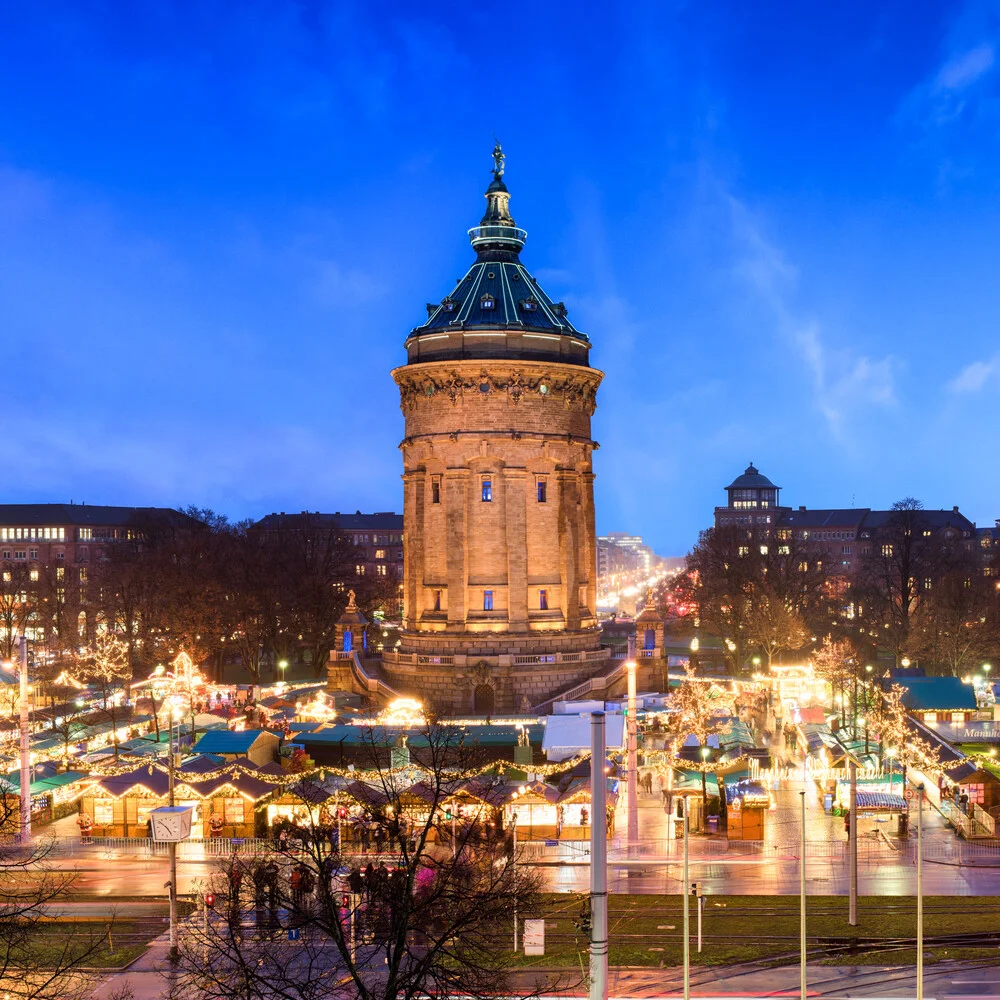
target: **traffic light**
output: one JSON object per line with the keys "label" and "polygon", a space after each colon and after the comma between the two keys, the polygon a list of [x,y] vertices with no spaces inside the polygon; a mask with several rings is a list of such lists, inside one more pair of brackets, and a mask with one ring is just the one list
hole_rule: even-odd
{"label": "traffic light", "polygon": [[701,897],[702,891],[701,884],[697,882],[690,883],[689,894],[697,897]]}
{"label": "traffic light", "polygon": [[445,819],[450,821],[453,817],[452,810],[449,808],[445,810]]}
{"label": "traffic light", "polygon": [[574,927],[584,936],[589,940],[591,935],[591,913],[589,905],[585,905],[581,910],[579,917],[573,921]]}
{"label": "traffic light", "polygon": [[215,895],[212,893],[207,893],[204,898],[206,908],[210,909],[214,907],[215,899]]}

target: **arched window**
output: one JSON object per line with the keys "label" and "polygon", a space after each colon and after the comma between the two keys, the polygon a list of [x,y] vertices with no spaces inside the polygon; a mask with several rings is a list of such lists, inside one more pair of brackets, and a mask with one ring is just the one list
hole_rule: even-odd
{"label": "arched window", "polygon": [[655,629],[646,629],[644,632],[643,648],[648,650],[655,649]]}
{"label": "arched window", "polygon": [[353,634],[351,630],[345,630],[343,637],[343,652],[349,652],[352,650],[353,640]]}
{"label": "arched window", "polygon": [[474,713],[478,715],[492,715],[495,707],[495,691],[492,685],[487,683],[476,685],[474,692]]}

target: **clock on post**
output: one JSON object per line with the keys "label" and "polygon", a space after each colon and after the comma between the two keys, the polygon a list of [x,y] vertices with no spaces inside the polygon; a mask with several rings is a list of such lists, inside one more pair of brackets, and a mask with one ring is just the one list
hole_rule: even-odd
{"label": "clock on post", "polygon": [[163,806],[150,811],[152,837],[155,841],[164,842],[178,842],[190,836],[193,810],[192,806]]}

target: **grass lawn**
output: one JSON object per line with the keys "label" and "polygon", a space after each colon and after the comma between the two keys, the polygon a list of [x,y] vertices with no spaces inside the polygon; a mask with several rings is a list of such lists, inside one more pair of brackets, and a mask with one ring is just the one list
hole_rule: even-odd
{"label": "grass lawn", "polygon": [[[705,896],[702,954],[696,952],[696,900],[691,898],[692,964],[722,965],[798,954],[799,928],[799,902],[797,896]],[[620,966],[679,965],[682,961],[682,902],[679,896],[654,895],[630,896],[609,896],[610,964]],[[846,897],[812,896],[808,899],[807,932],[810,951],[827,945],[848,944],[852,938],[871,939],[914,938],[916,931],[915,900],[907,897],[859,897],[859,925],[852,929],[847,922],[848,902]],[[587,936],[574,927],[587,898],[581,895],[545,895],[537,916],[546,918],[546,956],[517,956],[519,966],[580,968],[581,953],[586,966]],[[1000,926],[1000,897],[924,897],[924,937],[982,932],[995,933]],[[982,957],[983,950],[1000,958],[1000,948],[985,948],[981,941],[967,949],[950,944],[935,947],[929,940],[924,951],[927,960],[961,957]],[[842,960],[853,964],[913,964],[914,951],[886,951],[853,955]]]}
{"label": "grass lawn", "polygon": [[22,965],[27,968],[55,968],[78,963],[83,967],[104,968],[118,968],[130,962],[145,951],[147,944],[164,929],[147,921],[118,920],[110,929],[110,938],[106,923],[94,921],[53,921],[40,921],[30,929],[25,946],[26,950],[23,961],[11,962],[15,966]]}

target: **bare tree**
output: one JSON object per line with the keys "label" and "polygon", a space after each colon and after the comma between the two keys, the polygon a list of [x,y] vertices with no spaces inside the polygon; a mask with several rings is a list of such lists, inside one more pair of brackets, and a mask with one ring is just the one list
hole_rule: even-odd
{"label": "bare tree", "polygon": [[[77,970],[92,963],[87,960],[107,944],[106,924],[95,925],[95,933],[81,932],[77,923],[70,932],[65,925],[51,922],[51,910],[64,904],[76,877],[76,872],[54,869],[49,862],[50,846],[43,844],[21,848],[6,838],[0,842],[0,980],[4,997],[10,1000],[75,1000],[90,995],[94,987],[94,981]],[[8,835],[17,829],[19,821],[17,796],[1,795],[0,800],[0,831]]]}
{"label": "bare tree", "polygon": [[18,639],[37,620],[37,585],[31,578],[31,571],[26,561],[0,561],[0,658],[11,660],[14,656]]}
{"label": "bare tree", "polygon": [[[181,994],[210,999],[240,997],[249,1000],[312,1000],[341,995],[367,1000],[416,1000],[430,995],[482,998],[510,995],[511,938],[515,914],[530,914],[536,906],[537,876],[526,867],[517,865],[509,835],[503,830],[495,803],[504,779],[483,772],[489,763],[459,729],[429,724],[409,742],[413,768],[402,767],[390,748],[393,736],[375,728],[366,733],[366,750],[371,769],[359,772],[366,782],[361,793],[367,827],[382,859],[391,861],[391,871],[383,864],[341,875],[353,862],[330,828],[307,820],[302,853],[290,859],[269,855],[250,863],[234,858],[225,872],[228,896],[226,918],[194,933],[183,955]],[[467,809],[452,838],[446,807],[462,790],[473,793],[478,804]],[[315,806],[318,799],[314,788],[302,787],[302,802]],[[299,940],[291,946],[285,938],[288,927],[298,930]],[[251,899],[257,912],[252,922],[247,919]],[[288,911],[287,924],[279,924],[279,910]]]}

